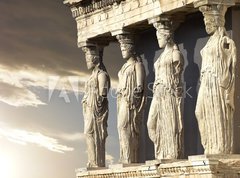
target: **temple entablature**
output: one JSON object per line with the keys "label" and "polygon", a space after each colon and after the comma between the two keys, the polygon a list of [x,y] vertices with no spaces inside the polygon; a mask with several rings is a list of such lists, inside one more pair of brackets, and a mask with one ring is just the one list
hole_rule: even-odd
{"label": "temple entablature", "polygon": [[65,0],[64,4],[68,5],[71,8],[72,14],[75,19],[77,23],[78,37],[78,46],[81,47],[85,42],[93,39],[98,41],[104,39],[104,41],[111,41],[116,39],[112,38],[111,34],[120,29],[129,29],[134,31],[138,31],[146,29],[151,27],[151,24],[148,24],[149,19],[155,18],[161,15],[170,15],[174,17],[182,18],[187,14],[198,11],[198,7],[203,5],[210,4],[222,3],[231,6],[236,3],[240,3],[240,0],[174,0],[168,1],[170,0]]}

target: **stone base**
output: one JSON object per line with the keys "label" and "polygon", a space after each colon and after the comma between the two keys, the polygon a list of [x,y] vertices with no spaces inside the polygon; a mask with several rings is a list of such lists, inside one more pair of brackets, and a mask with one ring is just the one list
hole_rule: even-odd
{"label": "stone base", "polygon": [[199,155],[197,156],[189,156],[187,160],[156,160],[148,161],[144,164],[132,164],[128,165],[124,164],[111,165],[107,168],[103,168],[91,170],[76,170],[77,178],[123,178],[127,177],[148,178],[158,178],[162,177],[167,178],[240,178],[240,155]]}
{"label": "stone base", "polygon": [[154,165],[152,164],[157,165],[164,164],[176,162],[183,161],[185,160],[177,159],[161,159],[159,160],[149,160],[144,163],[147,165]]}
{"label": "stone base", "polygon": [[128,164],[124,164],[120,163],[121,164],[117,164],[109,165],[109,169],[118,169],[130,167],[137,167],[143,165],[139,163]]}

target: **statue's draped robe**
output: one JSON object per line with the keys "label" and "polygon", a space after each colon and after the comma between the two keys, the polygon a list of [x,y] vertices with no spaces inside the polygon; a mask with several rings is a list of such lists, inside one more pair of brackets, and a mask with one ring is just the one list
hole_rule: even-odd
{"label": "statue's draped robe", "polygon": [[107,135],[107,130],[108,108],[108,102],[107,97],[101,97],[99,91],[98,76],[100,73],[106,75],[108,82],[107,86],[108,85],[107,89],[109,89],[110,82],[108,74],[104,70],[98,69],[94,71],[85,85],[85,92],[83,100],[83,104],[84,126],[84,132],[86,136],[88,155],[88,166],[91,167],[95,167],[95,166],[99,167],[105,166],[105,142]]}
{"label": "statue's draped robe", "polygon": [[134,94],[134,90],[138,87],[137,82],[136,65],[141,65],[145,77],[145,71],[142,62],[134,61],[132,64],[125,63],[121,69],[118,74],[119,79],[118,94],[118,123],[118,129],[120,144],[120,162],[125,163],[135,163],[139,162],[139,140],[141,125],[143,114],[143,109],[145,101],[145,85],[140,87],[144,88],[141,93]]}
{"label": "statue's draped robe", "polygon": [[155,159],[176,159],[181,157],[183,152],[183,132],[182,109],[182,91],[179,96],[176,92],[177,88],[182,90],[181,74],[175,75],[175,70],[174,72],[176,66],[182,67],[182,61],[173,61],[173,52],[177,52],[182,57],[181,53],[175,45],[174,49],[170,49],[163,52],[154,65],[155,71],[154,93],[149,113],[148,122],[149,138],[154,142],[155,150]]}
{"label": "statue's draped robe", "polygon": [[233,124],[234,102],[234,88],[235,74],[236,52],[236,48],[234,42],[228,37],[227,37],[223,31],[219,30],[215,34],[211,36],[205,47],[201,50],[202,61],[201,76],[200,80],[201,82],[197,101],[196,110],[196,116],[198,121],[202,144],[205,150],[205,154],[227,154],[232,153],[233,143]]}

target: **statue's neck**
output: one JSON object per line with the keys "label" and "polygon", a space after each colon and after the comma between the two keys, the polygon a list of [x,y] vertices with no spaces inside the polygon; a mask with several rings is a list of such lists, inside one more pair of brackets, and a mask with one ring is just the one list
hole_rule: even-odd
{"label": "statue's neck", "polygon": [[167,43],[165,47],[165,51],[167,51],[173,49],[174,45],[174,43],[172,42],[168,43]]}
{"label": "statue's neck", "polygon": [[135,62],[135,59],[132,55],[127,61],[128,64],[131,64]]}
{"label": "statue's neck", "polygon": [[92,74],[93,74],[97,71],[98,71],[99,68],[97,64],[92,70]]}

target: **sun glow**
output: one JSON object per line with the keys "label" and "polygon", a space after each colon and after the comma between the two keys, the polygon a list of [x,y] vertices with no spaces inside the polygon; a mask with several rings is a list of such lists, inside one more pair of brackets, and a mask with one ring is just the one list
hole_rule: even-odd
{"label": "sun glow", "polygon": [[0,153],[0,178],[12,178],[14,170],[13,169],[13,161],[11,157],[3,153]]}

